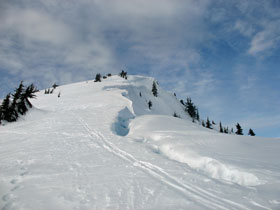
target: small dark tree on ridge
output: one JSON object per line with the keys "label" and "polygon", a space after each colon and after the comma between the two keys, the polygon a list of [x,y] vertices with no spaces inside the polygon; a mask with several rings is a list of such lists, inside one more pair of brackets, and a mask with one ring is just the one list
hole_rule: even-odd
{"label": "small dark tree on ridge", "polygon": [[155,81],[153,81],[152,90],[153,95],[156,97],[158,96],[158,94],[157,85]]}
{"label": "small dark tree on ridge", "polygon": [[254,131],[250,128],[248,134],[248,135],[255,136],[255,135]]}
{"label": "small dark tree on ridge", "polygon": [[243,135],[243,130],[240,125],[241,124],[237,123],[236,126],[237,129],[236,134],[239,135]]}
{"label": "small dark tree on ridge", "polygon": [[99,73],[97,74],[96,75],[94,82],[101,82],[101,74]]}

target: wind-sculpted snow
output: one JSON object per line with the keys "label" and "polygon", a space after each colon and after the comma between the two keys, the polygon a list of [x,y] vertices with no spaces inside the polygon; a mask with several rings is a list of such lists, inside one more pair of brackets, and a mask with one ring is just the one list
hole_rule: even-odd
{"label": "wind-sculpted snow", "polygon": [[190,167],[200,172],[204,173],[210,177],[215,179],[228,181],[234,183],[241,185],[248,186],[255,186],[263,183],[253,174],[249,173],[237,168],[230,165],[224,164],[219,161],[209,157],[201,156],[192,151],[188,151],[185,147],[183,152],[181,144],[179,146],[173,143],[167,143],[160,146],[159,149],[160,152],[169,158],[173,160],[179,161],[179,162],[188,164]]}
{"label": "wind-sculpted snow", "polygon": [[[0,210],[23,209],[99,209],[130,209],[135,210],[152,209],[280,209],[280,184],[279,139],[268,139],[219,134],[215,131],[206,129],[192,122],[184,112],[183,108],[174,95],[165,91],[158,87],[158,97],[153,96],[151,90],[154,79],[145,77],[128,75],[128,81],[116,75],[96,83],[89,81],[57,87],[53,94],[46,95],[41,92],[37,94],[37,100],[31,100],[35,108],[17,122],[0,127]],[[147,103],[150,99],[154,105],[149,109]],[[173,118],[174,111],[183,119]],[[62,96],[56,97],[60,91]]]}
{"label": "wind-sculpted snow", "polygon": [[[222,180],[246,186],[255,186],[264,183],[255,175],[228,163],[227,164],[213,158],[198,154],[195,150],[207,149],[206,145],[211,144],[211,140],[206,140],[209,133],[197,132],[195,133],[193,128],[188,128],[188,124],[186,124],[184,129],[179,128],[183,123],[175,119],[166,119],[166,117],[146,116],[138,119],[132,123],[131,127],[132,131],[132,136],[136,134],[150,140],[150,144],[152,144],[153,148],[157,148],[155,152],[163,155],[169,158],[186,164],[190,167],[198,171],[203,173],[211,178]],[[153,127],[153,131],[148,127],[155,123],[158,127]],[[201,140],[191,140],[191,138],[204,139],[203,145]],[[221,136],[216,136],[218,140]],[[162,122],[166,122],[169,120],[168,124]],[[173,123],[170,126],[170,121]],[[172,133],[167,131],[172,130]],[[180,123],[181,125],[175,126]]]}
{"label": "wind-sculpted snow", "polygon": [[135,117],[134,116],[131,112],[126,106],[124,109],[120,111],[117,117],[117,121],[113,124],[113,129],[116,133],[118,135],[122,136],[126,136],[128,134],[129,130],[128,126],[130,121],[131,120]]}

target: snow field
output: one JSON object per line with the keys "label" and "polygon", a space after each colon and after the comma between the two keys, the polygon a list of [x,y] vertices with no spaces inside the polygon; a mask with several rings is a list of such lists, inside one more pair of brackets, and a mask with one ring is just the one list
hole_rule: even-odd
{"label": "snow field", "polygon": [[[115,75],[97,84],[90,81],[58,87],[53,95],[46,95],[42,92],[38,93],[38,99],[31,102],[36,107],[18,122],[0,127],[0,210],[17,209],[276,209],[280,207],[279,193],[280,185],[280,164],[278,159],[279,139],[268,139],[219,134],[215,131],[211,131],[191,122],[185,114],[181,105],[173,95],[159,88],[159,97],[155,98],[151,92],[153,79],[139,76],[131,76],[126,80]],[[150,100],[154,103],[150,111],[146,102]],[[182,119],[172,117],[175,111]],[[56,96],[61,90],[61,98]]]}

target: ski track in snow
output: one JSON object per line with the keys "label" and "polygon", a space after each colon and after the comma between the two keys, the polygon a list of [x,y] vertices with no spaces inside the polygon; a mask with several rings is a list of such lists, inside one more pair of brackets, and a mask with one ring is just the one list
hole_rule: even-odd
{"label": "ski track in snow", "polygon": [[94,141],[98,140],[99,145],[105,149],[109,152],[114,154],[118,157],[125,160],[135,167],[138,168],[147,173],[158,181],[159,181],[165,184],[186,196],[193,198],[193,202],[198,202],[199,205],[203,205],[205,208],[218,209],[228,209],[230,208],[225,206],[231,205],[233,209],[237,208],[238,209],[250,209],[245,206],[229,200],[218,197],[211,193],[205,190],[191,184],[184,184],[174,177],[170,175],[161,168],[151,163],[137,160],[134,156],[122,150],[108,140],[106,138],[103,134],[95,130],[91,129],[87,123],[82,118],[77,115],[74,115],[75,117],[85,129],[89,134],[92,138],[93,142]]}

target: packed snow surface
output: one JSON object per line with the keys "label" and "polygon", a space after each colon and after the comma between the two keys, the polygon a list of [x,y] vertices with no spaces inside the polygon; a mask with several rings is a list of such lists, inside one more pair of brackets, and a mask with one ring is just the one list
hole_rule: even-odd
{"label": "packed snow surface", "polygon": [[[153,79],[139,76],[129,76],[128,81],[116,75],[99,82],[88,81],[57,87],[53,94],[44,94],[42,90],[37,95],[37,99],[32,101],[34,108],[17,122],[0,126],[0,210],[19,209],[136,209],[280,209],[280,139],[274,139],[221,134],[214,130],[206,129],[191,121],[174,95],[159,88],[159,97],[154,97],[151,92]],[[148,103],[151,99],[153,108],[148,109]],[[172,117],[175,112],[182,118]],[[61,97],[56,96],[61,92]]]}

